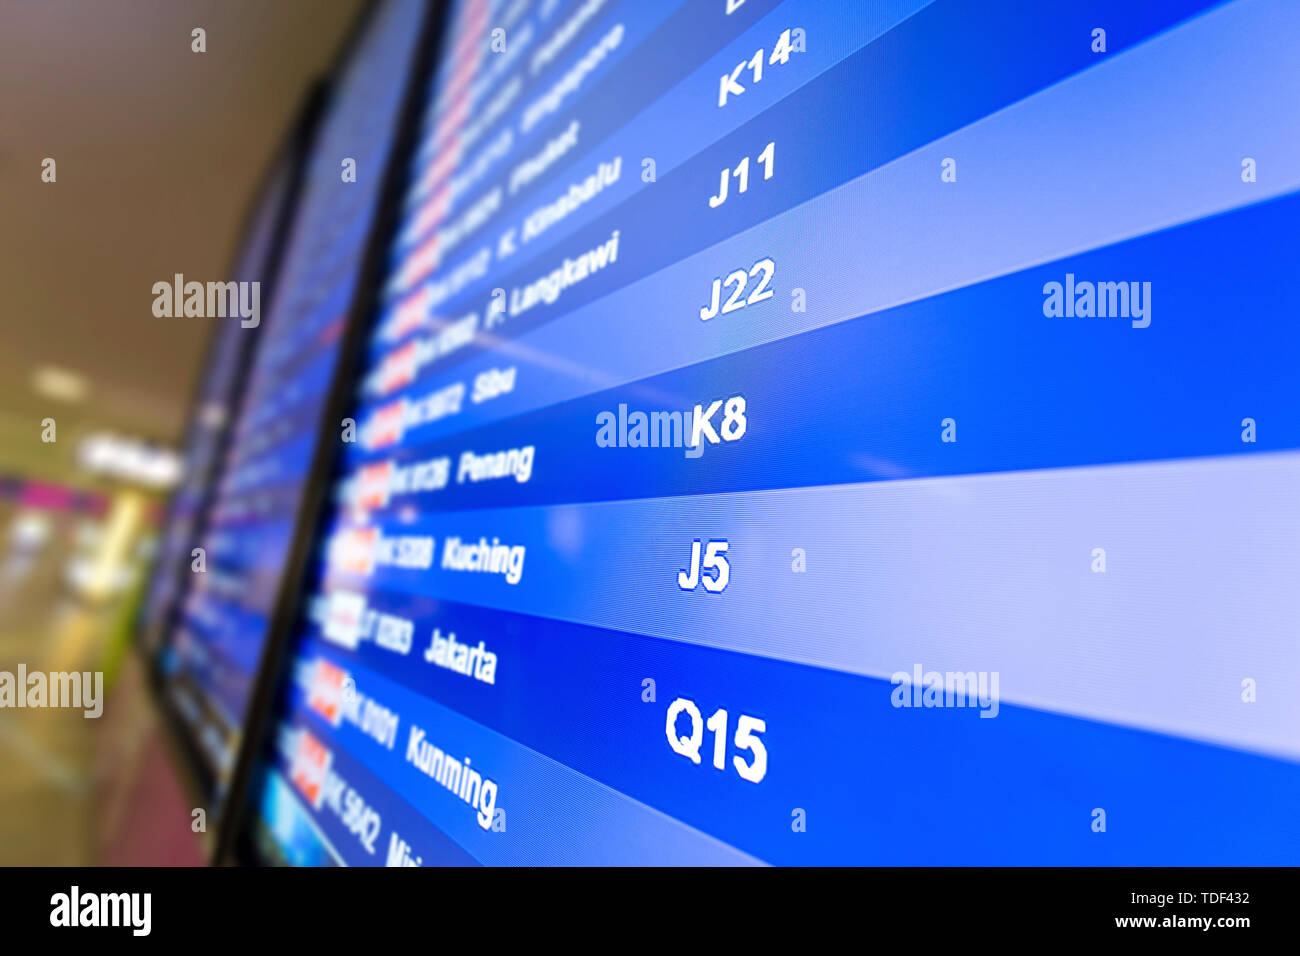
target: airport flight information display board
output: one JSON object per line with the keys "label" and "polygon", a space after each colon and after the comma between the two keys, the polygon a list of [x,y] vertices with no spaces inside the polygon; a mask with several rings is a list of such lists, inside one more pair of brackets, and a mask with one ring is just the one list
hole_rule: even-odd
{"label": "airport flight information display board", "polygon": [[1291,295],[1300,248],[1299,6],[1287,0],[1031,3],[1014,0],[705,0],[690,2],[468,0],[454,4],[355,405],[358,440],[345,447],[252,807],[252,843],[263,860],[354,864],[1206,864],[1294,862],[1300,852],[1300,604],[1300,338]]}
{"label": "airport flight information display board", "polygon": [[[238,389],[254,337],[239,322],[223,322],[216,327],[205,357],[205,368],[188,427],[182,477],[169,502],[160,537],[157,556],[141,613],[140,628],[151,652],[156,650],[155,642],[161,641],[193,558],[192,553],[213,488],[212,484],[234,416]],[[305,114],[276,160],[250,208],[232,278],[238,282],[259,282],[263,295],[273,289],[285,222],[293,200],[304,137],[309,136],[310,116]]]}
{"label": "airport flight information display board", "polygon": [[203,569],[192,574],[178,624],[161,660],[167,697],[187,726],[219,795],[232,769],[278,594],[338,357],[369,238],[426,8],[420,0],[394,0],[375,6],[334,85],[313,145],[274,301],[260,321],[240,331],[258,338],[214,498],[197,546],[203,549]]}

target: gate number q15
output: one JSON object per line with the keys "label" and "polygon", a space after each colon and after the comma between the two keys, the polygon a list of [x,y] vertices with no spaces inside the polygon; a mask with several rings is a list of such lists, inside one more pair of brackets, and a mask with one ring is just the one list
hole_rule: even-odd
{"label": "gate number q15", "polygon": [[[706,723],[697,705],[690,699],[679,697],[668,707],[665,732],[673,752],[688,758],[697,765],[701,763],[700,753],[706,728],[714,734],[713,765],[717,770],[725,770],[726,739],[729,716],[725,709],[717,709]],[[767,772],[767,749],[758,735],[766,731],[765,721],[748,715],[741,715],[736,726],[734,745],[739,751],[752,753],[752,761],[747,761],[739,754],[733,755],[732,760],[737,773],[748,782],[759,783]],[[684,713],[689,716],[691,726],[688,735],[678,735],[677,720]]]}

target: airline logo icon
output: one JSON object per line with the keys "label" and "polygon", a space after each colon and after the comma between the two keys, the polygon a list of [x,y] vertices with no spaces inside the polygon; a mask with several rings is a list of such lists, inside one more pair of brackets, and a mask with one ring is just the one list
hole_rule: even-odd
{"label": "airline logo icon", "polygon": [[[449,174],[458,164],[464,152],[461,139],[457,138],[446,146],[420,176],[419,182],[411,193],[411,203],[435,201],[434,197],[430,196],[431,191],[438,189],[448,190],[446,204],[448,209],[451,197],[448,186],[443,184]],[[441,204],[443,200],[436,200]]]}
{"label": "airline logo icon", "polygon": [[[450,209],[451,193],[450,188],[444,185],[422,203],[403,235],[402,240],[403,244],[410,244],[442,223]],[[439,179],[444,171],[437,168],[442,164],[435,162],[433,171]],[[431,176],[431,182],[435,177]]]}
{"label": "airline logo icon", "polygon": [[374,571],[376,549],[379,539],[379,529],[373,525],[367,527],[347,529],[335,534],[329,549],[329,565],[346,573],[367,576]]}
{"label": "airline logo icon", "polygon": [[396,308],[381,333],[381,339],[386,342],[397,342],[411,332],[423,327],[427,322],[432,306],[432,290],[427,286],[421,288],[403,300]]}
{"label": "airline logo icon", "polygon": [[388,503],[393,467],[391,460],[365,466],[359,472],[352,496],[352,503],[355,510],[362,511],[385,508]]}
{"label": "airline logo icon", "polygon": [[298,731],[296,743],[291,760],[289,776],[292,782],[315,810],[320,810],[325,790],[325,784],[332,762],[332,753],[316,738],[309,732],[304,729]]}
{"label": "airline logo icon", "polygon": [[399,399],[376,411],[363,430],[363,443],[368,450],[380,449],[399,443],[404,436],[406,407],[405,399]]}
{"label": "airline logo icon", "polygon": [[440,260],[439,243],[439,234],[435,232],[412,252],[406,259],[393,283],[392,290],[400,294],[424,279],[436,268]]}
{"label": "airline logo icon", "polygon": [[340,724],[344,690],[348,676],[346,671],[327,660],[320,658],[315,663],[310,681],[308,693],[308,707],[337,728]]}
{"label": "airline logo icon", "polygon": [[453,66],[453,71],[447,85],[449,91],[455,91],[457,96],[477,70],[483,57],[485,45],[482,41],[486,32],[490,3],[480,3],[471,5],[466,8],[459,28],[462,32],[453,49],[450,61]]}
{"label": "airline logo icon", "polygon": [[426,148],[434,150],[444,144],[448,137],[464,126],[469,114],[472,102],[464,83],[472,75],[478,64],[476,60],[469,60],[452,76],[451,85],[455,90],[454,99],[450,101],[443,115],[439,118]]}
{"label": "airline logo icon", "polygon": [[332,591],[328,598],[328,606],[323,631],[324,637],[332,643],[353,650],[357,648],[361,639],[363,619],[366,612],[366,599],[363,594],[347,591]]}
{"label": "airline logo icon", "polygon": [[419,345],[412,341],[387,354],[382,361],[378,376],[378,386],[380,394],[388,394],[413,382],[420,362]]}

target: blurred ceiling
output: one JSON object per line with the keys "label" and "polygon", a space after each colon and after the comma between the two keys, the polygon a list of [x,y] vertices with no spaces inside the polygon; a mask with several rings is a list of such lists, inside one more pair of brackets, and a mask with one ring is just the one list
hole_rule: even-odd
{"label": "blurred ceiling", "polygon": [[[154,318],[151,286],[177,272],[202,280],[222,278],[230,266],[238,229],[251,194],[315,78],[326,72],[362,4],[356,0],[0,0],[0,473],[77,481],[72,463],[77,433],[102,429],[178,443],[206,337],[216,319]],[[40,420],[49,415],[59,423],[57,445],[40,443]],[[32,378],[46,366],[57,370],[44,380],[69,387],[38,394]],[[191,29],[206,29],[206,53],[191,52]],[[41,182],[42,159],[56,159],[57,183]],[[85,381],[80,401],[60,369]]]}

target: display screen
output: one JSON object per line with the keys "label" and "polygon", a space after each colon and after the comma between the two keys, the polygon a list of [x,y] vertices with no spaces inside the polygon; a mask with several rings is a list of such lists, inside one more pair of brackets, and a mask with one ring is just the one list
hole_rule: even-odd
{"label": "display screen", "polygon": [[[212,483],[233,417],[248,350],[255,338],[238,322],[225,322],[217,326],[205,357],[205,370],[188,427],[182,477],[169,502],[160,537],[157,556],[141,613],[140,630],[150,640],[160,639],[177,600],[179,588],[191,568],[201,518],[212,493]],[[264,292],[273,288],[279,233],[293,190],[297,144],[289,142],[255,199],[232,279],[242,282],[259,281]]]}
{"label": "display screen", "polygon": [[385,289],[355,393],[357,441],[344,447],[253,808],[255,847],[275,862],[367,864],[1254,864],[1294,862],[1300,849],[1300,602],[1300,329],[1292,317],[1300,216],[1299,5],[1283,0],[1040,3],[1021,0],[703,0],[692,2],[466,0],[452,5]]}
{"label": "display screen", "polygon": [[419,0],[396,0],[378,5],[366,22],[333,89],[313,145],[274,300],[258,324],[237,331],[258,337],[213,500],[198,546],[203,549],[202,569],[190,574],[178,625],[163,655],[167,695],[189,729],[219,788],[230,772],[277,598],[339,353],[370,233],[425,11]]}

